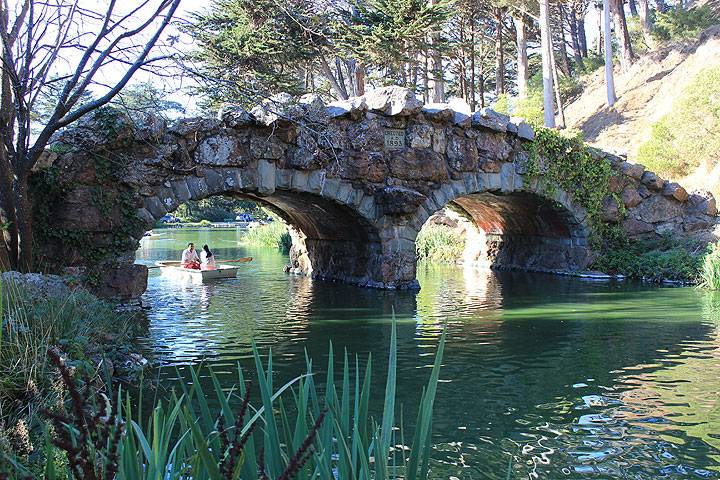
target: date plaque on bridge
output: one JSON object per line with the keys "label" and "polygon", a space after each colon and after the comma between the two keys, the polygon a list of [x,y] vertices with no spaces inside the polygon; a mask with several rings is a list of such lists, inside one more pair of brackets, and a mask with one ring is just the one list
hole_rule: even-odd
{"label": "date plaque on bridge", "polygon": [[385,129],[384,134],[384,142],[386,150],[396,150],[405,148],[405,129]]}

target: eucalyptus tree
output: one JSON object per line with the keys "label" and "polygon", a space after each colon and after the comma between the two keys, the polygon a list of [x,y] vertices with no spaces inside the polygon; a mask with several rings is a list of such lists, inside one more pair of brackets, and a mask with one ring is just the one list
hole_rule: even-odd
{"label": "eucalyptus tree", "polygon": [[[2,238],[8,250],[11,269],[31,270],[33,266],[32,248],[33,230],[28,184],[30,174],[42,156],[54,133],[109,103],[127,84],[136,72],[168,58],[167,54],[157,52],[161,38],[182,0],[142,0],[129,5],[119,6],[117,0],[109,0],[102,11],[95,9],[95,3],[76,0],[20,0],[9,4],[7,0],[0,2],[0,39],[2,44],[0,82],[0,220],[2,227]],[[43,98],[60,83],[54,104],[46,105],[48,115],[39,131],[33,132],[32,123]],[[101,92],[96,96],[86,96],[95,87]],[[116,75],[101,75],[112,69]]]}
{"label": "eucalyptus tree", "polygon": [[540,13],[539,18],[541,38],[542,71],[543,85],[543,97],[544,123],[545,127],[551,128],[555,128],[555,117],[553,97],[554,88],[553,83],[552,41],[549,20],[549,7],[548,0],[540,0],[539,5]]}
{"label": "eucalyptus tree", "polygon": [[610,0],[603,0],[603,12],[602,16],[603,20],[603,29],[605,69],[605,76],[607,95],[607,101],[609,106],[613,106],[616,101],[616,97],[614,85],[612,55],[612,45],[610,31],[610,9],[609,4]]}

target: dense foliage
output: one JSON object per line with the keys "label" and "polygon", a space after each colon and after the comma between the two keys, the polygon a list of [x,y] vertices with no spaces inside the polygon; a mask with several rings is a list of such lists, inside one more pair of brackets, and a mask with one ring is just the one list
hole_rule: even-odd
{"label": "dense foliage", "polygon": [[602,219],[601,213],[604,200],[609,197],[622,208],[622,203],[609,189],[612,170],[609,161],[594,157],[579,135],[567,136],[550,129],[538,128],[535,133],[535,141],[526,145],[529,152],[527,167],[526,181],[536,181],[541,175],[548,188],[558,185],[587,211],[588,220],[593,230],[593,240],[602,244],[608,227]]}
{"label": "dense foliage", "polygon": [[124,362],[131,357],[130,342],[141,323],[129,315],[117,313],[113,306],[84,291],[78,291],[69,293],[48,291],[46,295],[39,294],[37,290],[8,281],[0,284],[0,459],[9,452],[28,453],[38,448],[38,438],[45,424],[38,415],[41,410],[56,405],[63,400],[65,393],[56,369],[48,362],[47,352],[53,348],[68,358],[67,364],[80,376],[97,372],[100,360],[114,364],[115,375],[131,374],[133,368],[124,369]]}
{"label": "dense foliage", "polygon": [[673,110],[664,116],[652,126],[650,139],[641,146],[638,152],[638,161],[662,175],[673,177],[680,177],[692,173],[697,167],[704,166],[709,171],[720,156],[720,99],[717,94],[720,90],[720,65],[702,70],[685,90],[681,92],[673,104]]}
{"label": "dense foliage", "polygon": [[444,225],[431,224],[427,224],[419,231],[415,242],[417,259],[438,263],[454,263],[462,261],[465,244],[464,238],[454,229]]}
{"label": "dense foliage", "polygon": [[285,254],[289,253],[292,244],[292,240],[288,231],[288,226],[277,218],[268,224],[258,226],[251,228],[245,236],[244,241],[253,246],[270,247],[276,248]]}
{"label": "dense foliage", "polygon": [[712,290],[720,290],[720,242],[716,242],[709,245],[706,253],[703,258],[700,274],[700,285],[705,288]]}
{"label": "dense foliage", "polygon": [[658,39],[664,41],[676,41],[694,38],[702,31],[710,26],[720,22],[720,15],[714,10],[712,6],[707,4],[689,9],[676,7],[669,9],[665,12],[657,12],[654,25],[653,36]]}
{"label": "dense foliage", "polygon": [[235,220],[236,216],[240,214],[249,214],[255,217],[264,219],[267,215],[265,211],[256,203],[252,201],[228,197],[219,195],[211,197],[198,201],[190,200],[180,205],[173,214],[177,217],[186,222],[198,222],[205,220],[212,222],[220,222],[228,220]]}

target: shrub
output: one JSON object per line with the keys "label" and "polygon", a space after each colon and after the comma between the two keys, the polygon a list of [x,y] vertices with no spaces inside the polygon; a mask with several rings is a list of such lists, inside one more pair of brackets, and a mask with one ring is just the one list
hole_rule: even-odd
{"label": "shrub", "polygon": [[424,226],[418,234],[416,240],[416,254],[418,259],[432,262],[443,263],[455,263],[462,259],[464,251],[465,242],[463,237],[453,229],[444,225],[429,224]]}
{"label": "shrub", "polygon": [[[23,285],[5,281],[0,284],[0,453],[10,447],[17,448],[19,439],[33,451],[37,433],[31,429],[38,426],[38,411],[55,404],[62,398],[63,392],[56,370],[47,361],[47,352],[54,347],[68,357],[68,364],[79,373],[95,374],[97,360],[108,356],[119,367],[115,353],[125,346],[136,333],[134,329],[137,322],[127,314],[119,314],[114,311],[114,306],[98,299],[86,291],[49,291],[44,295]],[[25,437],[32,432],[33,438]]]}
{"label": "shrub", "polygon": [[606,245],[603,251],[591,267],[611,274],[620,274],[630,278],[641,279],[652,282],[660,282],[664,280],[679,281],[689,283],[697,283],[701,261],[699,256],[691,254],[684,246],[678,245],[671,239],[664,238],[656,242],[625,242],[621,244]]}
{"label": "shrub", "polygon": [[700,273],[700,286],[712,290],[720,290],[720,242],[709,244],[708,249],[702,260],[702,265]]}
{"label": "shrub", "polygon": [[[223,389],[215,373],[208,370],[213,385],[212,392],[204,392],[197,370],[190,370],[190,379],[179,379],[176,389],[164,400],[156,400],[148,418],[144,418],[129,399],[121,404],[122,395],[93,395],[73,378],[72,373],[58,358],[53,357],[69,393],[68,404],[47,412],[55,431],[46,433],[46,444],[64,452],[68,461],[59,468],[50,462],[44,462],[45,480],[71,476],[82,471],[78,478],[169,479],[199,479],[316,478],[321,480],[401,478],[423,480],[430,478],[429,461],[432,449],[431,432],[433,410],[446,336],[441,337],[429,379],[421,394],[413,435],[406,436],[403,422],[396,422],[397,331],[393,320],[382,417],[376,419],[370,414],[369,391],[372,381],[370,358],[362,373],[358,358],[352,363],[345,352],[340,383],[335,382],[334,357],[331,344],[325,382],[315,379],[312,360],[308,359],[306,372],[278,388],[273,386],[272,356],[263,364],[257,349],[253,348],[259,404],[250,405],[250,391],[239,366],[237,388]],[[21,478],[28,473],[27,463],[16,457],[9,459],[14,468],[10,478]],[[210,405],[218,405],[217,411],[211,411]]]}
{"label": "shrub", "polygon": [[204,219],[199,222],[199,225],[203,227],[207,227],[211,225],[213,223],[208,220]]}
{"label": "shrub", "polygon": [[660,174],[675,177],[688,175],[696,168],[706,163],[715,161],[720,155],[720,96],[720,67],[711,67],[700,72],[686,88],[674,103],[672,112],[664,116],[652,126],[650,139],[638,149],[638,161]]}
{"label": "shrub", "polygon": [[286,224],[278,220],[276,220],[268,224],[255,227],[249,230],[245,237],[245,241],[251,245],[263,247],[273,247],[277,248],[284,253],[288,253],[292,245],[292,240]]}
{"label": "shrub", "polygon": [[689,9],[681,8],[672,8],[665,12],[657,12],[652,33],[655,38],[662,41],[677,41],[696,38],[700,32],[720,21],[720,18],[710,5],[704,5],[699,7]]}

